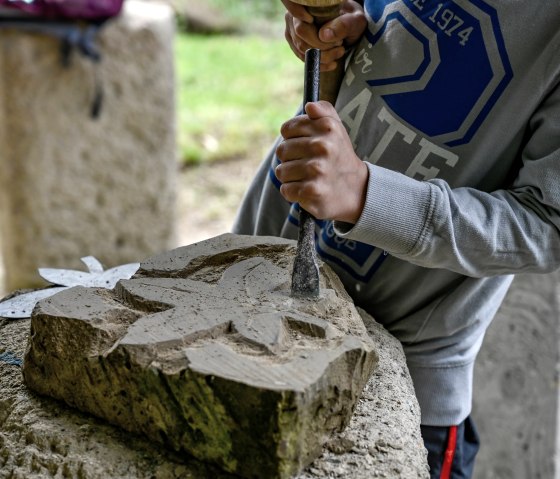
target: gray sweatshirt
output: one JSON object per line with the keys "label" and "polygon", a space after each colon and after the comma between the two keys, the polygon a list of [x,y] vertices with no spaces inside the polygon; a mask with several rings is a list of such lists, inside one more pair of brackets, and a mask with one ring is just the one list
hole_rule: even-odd
{"label": "gray sweatshirt", "polygon": [[[365,207],[356,225],[318,220],[316,230],[318,255],[335,269],[358,306],[366,310],[402,342],[422,411],[423,425],[446,426],[460,423],[471,411],[473,364],[487,329],[516,273],[553,271],[560,265],[560,8],[558,0],[521,1],[501,0],[365,0],[368,28],[349,60],[336,107],[358,154],[369,167],[369,180]],[[273,149],[260,168],[243,201],[234,226],[237,233],[297,238],[298,204],[288,204],[278,192],[279,184],[272,171],[278,162]]]}

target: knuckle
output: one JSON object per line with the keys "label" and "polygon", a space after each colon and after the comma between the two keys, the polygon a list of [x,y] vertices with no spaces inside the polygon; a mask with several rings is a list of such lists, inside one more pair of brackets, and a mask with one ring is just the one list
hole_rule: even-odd
{"label": "knuckle", "polygon": [[321,62],[324,66],[325,65],[329,64],[336,60],[335,55],[335,50],[331,49],[330,49],[323,52],[322,53],[321,58]]}
{"label": "knuckle", "polygon": [[283,197],[288,201],[294,201],[294,199],[291,186],[288,184],[282,184],[280,187],[280,192]]}
{"label": "knuckle", "polygon": [[305,23],[298,21],[294,21],[293,24],[293,29],[295,33],[298,37],[304,37],[306,34],[307,29],[307,25]]}
{"label": "knuckle", "polygon": [[293,119],[291,119],[283,123],[280,129],[280,133],[283,138],[285,138],[290,135],[289,134],[291,130],[293,127]]}
{"label": "knuckle", "polygon": [[279,165],[275,168],[274,172],[277,179],[281,182],[282,182],[282,178],[283,170],[281,167],[281,165]]}
{"label": "knuckle", "polygon": [[321,138],[312,138],[309,142],[309,148],[314,156],[324,156],[328,154],[329,149],[327,143]]}
{"label": "knuckle", "polygon": [[343,57],[345,55],[346,51],[347,50],[343,47],[341,46],[334,49],[333,48],[332,55],[333,53],[332,61],[336,61]]}
{"label": "knuckle", "polygon": [[316,182],[310,181],[305,184],[302,188],[302,197],[306,198],[308,202],[310,202],[317,206],[318,203],[320,203],[321,195],[321,191],[320,187]]}
{"label": "knuckle", "polygon": [[317,120],[318,124],[318,126],[323,133],[329,133],[336,129],[336,123],[334,119],[330,117],[323,117]]}
{"label": "knuckle", "polygon": [[294,44],[297,49],[300,53],[305,51],[307,48],[307,44],[300,39],[301,38],[298,38],[294,39]]}
{"label": "knuckle", "polygon": [[290,30],[287,27],[284,33],[285,39],[289,44],[293,44],[293,43]]}
{"label": "knuckle", "polygon": [[317,160],[311,160],[307,162],[307,167],[308,175],[311,177],[318,177],[323,176],[324,172],[324,170],[323,161]]}
{"label": "knuckle", "polygon": [[[276,150],[276,154],[278,158],[282,159],[284,157],[285,151],[285,147],[286,149],[284,142],[282,142],[277,146]],[[277,167],[278,168],[280,165]]]}

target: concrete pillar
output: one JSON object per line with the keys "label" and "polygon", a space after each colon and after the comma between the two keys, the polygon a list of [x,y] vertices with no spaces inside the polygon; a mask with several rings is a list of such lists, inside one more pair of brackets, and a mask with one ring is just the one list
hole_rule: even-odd
{"label": "concrete pillar", "polygon": [[[98,66],[74,52],[71,67],[61,66],[58,40],[42,35],[6,30],[0,32],[0,228],[7,291],[32,286],[38,282],[37,267],[80,267],[79,257],[94,255],[107,267],[139,260],[174,246],[176,155],[175,149],[174,16],[171,8],[163,4],[128,0],[121,16],[112,20],[102,31],[99,43],[103,58]],[[105,95],[100,118],[94,119],[89,115],[95,89],[95,74],[99,77]]]}
{"label": "concrete pillar", "polygon": [[558,386],[559,350],[560,272],[547,275],[521,275],[517,276],[494,322],[488,332],[475,371],[474,418],[480,431],[482,446],[475,471],[476,479],[552,479],[560,477],[558,461],[559,409]]}

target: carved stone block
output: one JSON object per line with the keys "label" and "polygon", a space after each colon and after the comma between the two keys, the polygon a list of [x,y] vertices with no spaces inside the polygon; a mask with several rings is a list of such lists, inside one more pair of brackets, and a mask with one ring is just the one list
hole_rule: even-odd
{"label": "carved stone block", "polygon": [[295,246],[293,241],[225,235],[207,241],[174,250],[146,261],[133,279],[121,281],[114,290],[74,287],[39,303],[33,313],[30,340],[24,364],[24,378],[31,388],[135,432],[139,432],[174,449],[220,465],[224,470],[252,478],[284,478],[292,476],[317,457],[330,434],[347,426],[358,398],[378,360],[361,318],[336,275],[324,264],[321,269],[321,297],[314,301],[290,297],[290,276]]}

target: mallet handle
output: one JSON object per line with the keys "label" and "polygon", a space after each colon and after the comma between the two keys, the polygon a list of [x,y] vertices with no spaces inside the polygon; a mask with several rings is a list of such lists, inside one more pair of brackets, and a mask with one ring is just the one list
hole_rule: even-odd
{"label": "mallet handle", "polygon": [[[315,24],[319,27],[339,16],[342,0],[292,0],[296,3],[305,5],[308,11],[314,18]],[[320,79],[320,99],[325,100],[334,105],[337,97],[344,73],[344,58],[340,58],[337,62],[335,70],[325,72],[321,72]]]}

